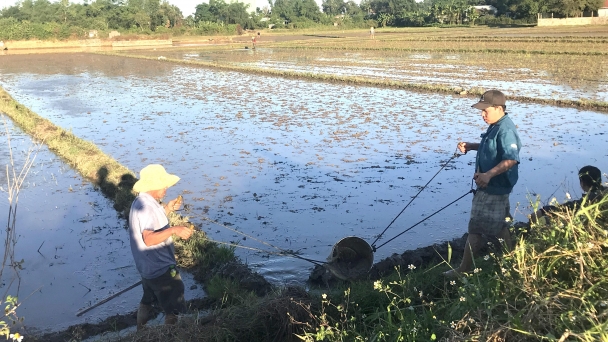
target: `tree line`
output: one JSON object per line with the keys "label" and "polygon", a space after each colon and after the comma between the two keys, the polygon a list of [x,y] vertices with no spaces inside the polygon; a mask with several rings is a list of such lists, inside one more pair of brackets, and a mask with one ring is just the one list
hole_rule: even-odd
{"label": "tree line", "polygon": [[[0,39],[58,38],[63,39],[73,36],[83,37],[88,30],[115,30],[132,33],[212,34],[217,33],[231,34],[242,29],[260,29],[271,25],[276,28],[304,28],[323,25],[351,27],[390,26],[466,25],[496,23],[533,23],[538,13],[552,13],[556,16],[576,16],[584,12],[593,12],[602,6],[604,0],[426,0],[419,2],[412,0],[362,0],[359,4],[352,0],[322,0],[320,8],[314,0],[268,0],[268,7],[251,9],[248,4],[239,1],[211,0],[197,4],[195,14],[185,17],[179,8],[165,0],[100,0],[86,1],[82,4],[72,3],[67,0],[22,0],[18,4],[0,9]],[[481,12],[472,7],[477,5],[493,5],[497,10],[496,14]]]}

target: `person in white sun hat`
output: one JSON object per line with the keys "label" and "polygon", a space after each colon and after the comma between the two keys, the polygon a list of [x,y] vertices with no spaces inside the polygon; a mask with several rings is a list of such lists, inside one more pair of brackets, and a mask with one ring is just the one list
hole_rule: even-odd
{"label": "person in white sun hat", "polygon": [[176,184],[180,180],[178,176],[167,173],[163,166],[156,164],[152,164],[143,168],[140,173],[140,179],[133,185],[133,190],[139,193],[131,206],[129,217],[129,230],[131,250],[135,261],[136,267],[142,278],[143,294],[137,314],[137,330],[141,329],[151,317],[152,303],[156,301],[162,308],[165,313],[165,324],[177,324],[178,314],[185,312],[184,286],[176,266],[172,236],[174,234],[183,239],[189,239],[193,231],[188,227],[182,226],[169,226],[167,215],[171,212],[180,208],[182,202],[176,198],[170,201],[164,206],[159,202],[165,195],[168,188]]}

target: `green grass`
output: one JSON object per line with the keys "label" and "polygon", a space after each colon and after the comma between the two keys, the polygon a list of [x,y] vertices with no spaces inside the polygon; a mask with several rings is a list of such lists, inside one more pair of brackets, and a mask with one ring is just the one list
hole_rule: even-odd
{"label": "green grass", "polygon": [[334,292],[320,298],[322,308],[314,314],[317,321],[309,326],[302,339],[310,341],[429,341],[445,339],[450,340],[509,341],[608,341],[608,276],[605,271],[608,266],[608,226],[605,219],[608,214],[608,196],[600,203],[586,207],[575,214],[566,212],[556,216],[550,225],[533,226],[526,238],[521,238],[513,252],[501,255],[491,253],[477,259],[476,271],[459,279],[445,279],[441,274],[448,266],[442,266],[419,270],[398,270],[395,274],[374,283],[356,283],[338,293]]}

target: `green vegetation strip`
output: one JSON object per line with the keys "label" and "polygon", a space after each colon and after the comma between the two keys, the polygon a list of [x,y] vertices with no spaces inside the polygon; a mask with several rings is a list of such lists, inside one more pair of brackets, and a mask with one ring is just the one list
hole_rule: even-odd
{"label": "green vegetation strip", "polygon": [[[460,87],[444,85],[409,83],[393,80],[375,79],[353,76],[349,76],[303,72],[285,70],[267,69],[214,62],[196,61],[171,58],[159,60],[165,62],[213,68],[241,72],[289,78],[301,78],[327,82],[337,82],[350,84],[412,90],[417,91],[425,91],[449,94],[479,96],[485,92],[484,88],[476,87],[466,90]],[[522,96],[510,96],[509,100],[573,108],[580,108],[605,112],[608,112],[608,102],[589,100],[585,99],[579,100],[545,99]],[[98,54],[110,55],[158,61],[156,57],[126,54],[122,54],[111,52],[99,52]]]}
{"label": "green vegetation strip", "polygon": [[456,41],[503,42],[501,41],[510,42],[608,42],[608,41],[605,37],[575,36],[562,36],[558,37],[542,36],[507,37],[501,36],[423,36],[418,36],[402,37],[403,32],[398,36],[388,36],[388,39],[396,41]]}
{"label": "green vegetation strip", "polygon": [[[368,50],[371,51],[390,51],[413,52],[424,52],[447,53],[482,53],[511,54],[545,55],[571,55],[594,56],[604,56],[608,55],[608,52],[596,51],[549,51],[541,50],[511,49],[472,49],[450,48],[417,48],[395,47],[368,47],[346,46],[337,46],[333,45],[323,46],[311,46],[289,45],[281,45],[282,48],[309,50],[337,50],[360,51]],[[390,43],[392,41],[386,41]]]}

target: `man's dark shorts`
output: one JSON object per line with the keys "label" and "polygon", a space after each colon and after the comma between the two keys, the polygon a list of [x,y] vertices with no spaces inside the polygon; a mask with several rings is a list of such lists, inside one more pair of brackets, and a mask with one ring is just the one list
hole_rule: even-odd
{"label": "man's dark shorts", "polygon": [[473,199],[470,219],[468,229],[468,233],[477,234],[482,234],[494,236],[498,235],[503,228],[508,227],[511,219],[510,213],[509,194],[503,195],[493,195],[489,194],[484,191],[477,191]]}
{"label": "man's dark shorts", "polygon": [[174,314],[176,315],[185,312],[186,308],[184,296],[184,286],[179,273],[174,267],[175,273],[174,277],[170,274],[172,269],[170,269],[162,275],[153,279],[148,279],[142,278],[142,284],[144,292],[141,301],[142,304],[147,305],[152,305],[153,302],[157,301],[163,309],[166,314]]}

